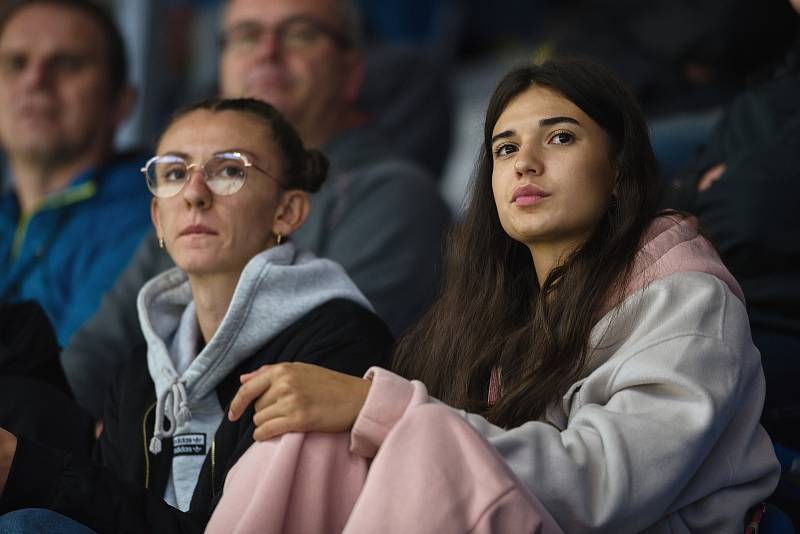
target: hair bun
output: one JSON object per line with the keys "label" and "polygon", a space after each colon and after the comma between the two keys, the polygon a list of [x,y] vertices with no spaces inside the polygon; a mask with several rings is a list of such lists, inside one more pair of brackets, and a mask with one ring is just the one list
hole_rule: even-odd
{"label": "hair bun", "polygon": [[329,166],[329,162],[326,156],[320,151],[316,149],[308,149],[306,152],[306,161],[304,177],[304,189],[310,192],[314,192],[318,191],[327,176]]}

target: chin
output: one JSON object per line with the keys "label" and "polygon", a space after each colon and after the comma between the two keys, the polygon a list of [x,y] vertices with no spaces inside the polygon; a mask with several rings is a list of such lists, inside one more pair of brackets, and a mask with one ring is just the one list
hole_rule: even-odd
{"label": "chin", "polygon": [[219,256],[212,254],[201,254],[195,251],[191,254],[176,254],[172,255],[175,264],[183,271],[188,274],[211,274],[222,270],[222,266],[220,265]]}
{"label": "chin", "polygon": [[551,234],[551,231],[543,225],[535,224],[516,224],[506,228],[506,233],[514,240],[526,245],[545,239]]}
{"label": "chin", "polygon": [[185,264],[178,266],[182,271],[188,275],[205,275],[214,274],[222,270],[216,265],[201,264],[194,262],[190,262]]}

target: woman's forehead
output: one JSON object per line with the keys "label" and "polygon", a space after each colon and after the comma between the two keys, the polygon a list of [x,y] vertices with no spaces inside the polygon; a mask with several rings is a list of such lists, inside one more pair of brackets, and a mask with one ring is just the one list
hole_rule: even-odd
{"label": "woman's forehead", "polygon": [[236,149],[258,158],[268,159],[276,156],[276,147],[267,124],[250,114],[232,110],[214,111],[200,109],[191,112],[179,118],[170,125],[161,137],[158,147],[158,154],[175,151],[185,153],[190,156],[194,156],[198,153],[207,154]]}
{"label": "woman's forehead", "polygon": [[589,118],[577,105],[556,91],[544,86],[533,86],[516,95],[508,102],[499,115],[494,127],[495,132],[509,123],[537,123],[541,120],[557,116],[571,116],[583,123]]}
{"label": "woman's forehead", "polygon": [[516,95],[510,100],[498,117],[491,132],[491,139],[499,134],[511,132],[518,133],[535,130],[544,131],[566,124],[597,136],[601,136],[611,142],[608,132],[579,106],[560,93],[545,86],[534,86]]}

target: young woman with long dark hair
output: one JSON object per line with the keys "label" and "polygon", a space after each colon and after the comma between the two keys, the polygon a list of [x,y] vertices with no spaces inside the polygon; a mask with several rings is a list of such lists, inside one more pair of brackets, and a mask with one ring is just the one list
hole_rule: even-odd
{"label": "young woman with long dark hair", "polygon": [[[691,218],[672,212],[659,213],[660,181],[644,120],[634,98],[617,80],[596,65],[578,60],[559,60],[511,71],[499,84],[488,107],[482,148],[465,217],[450,239],[446,282],[440,299],[395,348],[394,373],[374,367],[361,381],[304,364],[266,367],[245,377],[228,415],[234,419],[255,400],[256,438],[263,440],[292,431],[350,432],[350,456],[372,459],[347,511],[345,532],[388,531],[547,531],[558,527],[567,532],[741,532],[748,509],[769,495],[777,483],[778,465],[759,420],[765,391],[759,355],[752,343],[741,290]],[[229,479],[213,527],[221,529],[246,517],[243,505],[266,500],[253,481],[270,479],[258,467],[281,462],[273,440],[254,445]],[[510,507],[499,506],[509,482],[487,483],[486,467],[530,493]],[[485,514],[511,522],[485,523]],[[437,524],[436,509],[448,510]]]}

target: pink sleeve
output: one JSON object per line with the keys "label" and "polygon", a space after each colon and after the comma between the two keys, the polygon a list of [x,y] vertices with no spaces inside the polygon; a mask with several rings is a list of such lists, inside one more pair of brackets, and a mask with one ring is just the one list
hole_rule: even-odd
{"label": "pink sleeve", "polygon": [[367,372],[364,377],[372,382],[366,401],[357,418],[351,431],[350,449],[352,453],[367,458],[374,457],[386,436],[409,408],[431,401],[424,384],[418,381],[409,381],[387,370],[377,367],[372,367]]}

